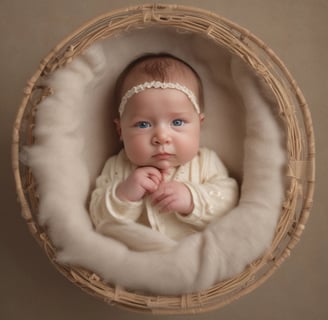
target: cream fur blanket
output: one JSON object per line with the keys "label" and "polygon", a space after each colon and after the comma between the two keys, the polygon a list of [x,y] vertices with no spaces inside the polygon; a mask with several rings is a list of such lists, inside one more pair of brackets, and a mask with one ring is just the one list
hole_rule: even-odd
{"label": "cream fur blanket", "polygon": [[[281,128],[272,113],[273,104],[259,89],[256,79],[243,63],[210,41],[191,34],[172,35],[172,31],[156,30],[152,33],[141,30],[95,44],[65,67],[55,72],[45,83],[54,89],[54,94],[43,101],[38,107],[35,132],[36,142],[26,153],[28,162],[37,180],[40,198],[39,223],[48,227],[50,237],[58,250],[58,262],[82,266],[97,273],[110,283],[132,290],[166,295],[187,293],[208,288],[217,282],[237,274],[258,257],[270,246],[283,200],[285,153]],[[102,166],[109,155],[117,151],[118,146],[110,119],[112,115],[104,102],[107,89],[112,87],[117,75],[126,63],[140,53],[149,51],[168,51],[186,60],[196,68],[204,81],[207,124],[203,134],[203,143],[217,150],[235,177],[242,181],[240,204],[223,218],[212,223],[204,232],[192,235],[177,244],[149,229],[136,229],[133,234],[136,250],[128,249],[124,242],[100,235],[93,230],[88,213],[88,197]],[[131,54],[131,48],[135,48],[135,53]],[[182,40],[185,46],[180,46]]]}

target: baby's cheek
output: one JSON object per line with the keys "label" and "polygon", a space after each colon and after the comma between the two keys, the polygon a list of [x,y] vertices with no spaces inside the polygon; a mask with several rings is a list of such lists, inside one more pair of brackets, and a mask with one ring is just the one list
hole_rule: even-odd
{"label": "baby's cheek", "polygon": [[179,147],[180,151],[180,155],[183,162],[184,163],[191,161],[197,154],[199,150],[199,143],[196,137],[193,140],[191,137],[188,139],[184,139],[186,140],[182,142]]}
{"label": "baby's cheek", "polygon": [[140,143],[133,141],[135,140],[129,140],[131,141],[127,141],[124,145],[127,156],[131,162],[136,164],[137,165],[141,165],[144,163],[142,163],[144,156],[145,152],[143,149],[142,143],[141,145]]}

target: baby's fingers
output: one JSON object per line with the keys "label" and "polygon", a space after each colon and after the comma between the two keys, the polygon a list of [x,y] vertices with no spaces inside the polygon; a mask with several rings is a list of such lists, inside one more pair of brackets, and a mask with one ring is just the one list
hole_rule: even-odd
{"label": "baby's fingers", "polygon": [[168,197],[171,193],[168,189],[165,184],[160,184],[158,188],[152,195],[151,199],[153,204],[155,204],[155,205],[164,199]]}
{"label": "baby's fingers", "polygon": [[153,167],[144,167],[143,169],[145,173],[147,176],[147,178],[151,180],[158,186],[162,180],[162,176],[159,170]]}
{"label": "baby's fingers", "polygon": [[170,212],[173,211],[175,199],[171,196],[167,196],[158,202],[157,203],[156,205],[159,210],[160,213]]}
{"label": "baby's fingers", "polygon": [[147,192],[152,193],[156,191],[158,187],[158,183],[154,182],[151,178],[147,179],[143,182],[142,186]]}
{"label": "baby's fingers", "polygon": [[157,187],[161,182],[161,176],[156,175],[152,174],[150,174],[149,177],[149,179],[153,181],[156,185]]}
{"label": "baby's fingers", "polygon": [[159,208],[160,212],[163,212],[170,211],[170,206],[172,202],[173,202],[175,198],[174,194],[170,188],[168,188],[162,184],[161,184],[157,190],[152,194],[151,198],[152,204]]}

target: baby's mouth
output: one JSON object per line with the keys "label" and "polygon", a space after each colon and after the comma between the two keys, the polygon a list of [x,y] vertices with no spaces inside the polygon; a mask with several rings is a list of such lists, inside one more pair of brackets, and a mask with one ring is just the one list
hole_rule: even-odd
{"label": "baby's mouth", "polygon": [[160,152],[156,154],[153,157],[159,160],[164,160],[168,159],[172,157],[172,154],[165,152]]}

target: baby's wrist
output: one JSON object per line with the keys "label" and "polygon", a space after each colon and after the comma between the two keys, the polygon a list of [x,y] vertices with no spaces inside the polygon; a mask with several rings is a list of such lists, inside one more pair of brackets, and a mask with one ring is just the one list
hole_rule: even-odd
{"label": "baby's wrist", "polygon": [[119,184],[116,190],[116,196],[119,200],[124,201],[129,200],[125,193],[123,189],[124,189],[122,185],[122,184],[123,183]]}
{"label": "baby's wrist", "polygon": [[191,191],[186,184],[185,186],[188,192],[189,198],[189,205],[187,209],[186,207],[186,209],[182,214],[183,216],[187,216],[191,214],[194,210],[194,204],[193,197]]}
{"label": "baby's wrist", "polygon": [[124,201],[133,201],[131,202],[139,201],[141,197],[133,192],[133,190],[131,190],[125,186],[124,182],[123,182],[117,186],[116,195],[119,200]]}
{"label": "baby's wrist", "polygon": [[191,203],[189,207],[185,210],[183,212],[179,212],[180,215],[185,216],[185,217],[190,215],[193,211],[194,209],[194,204],[192,200]]}

